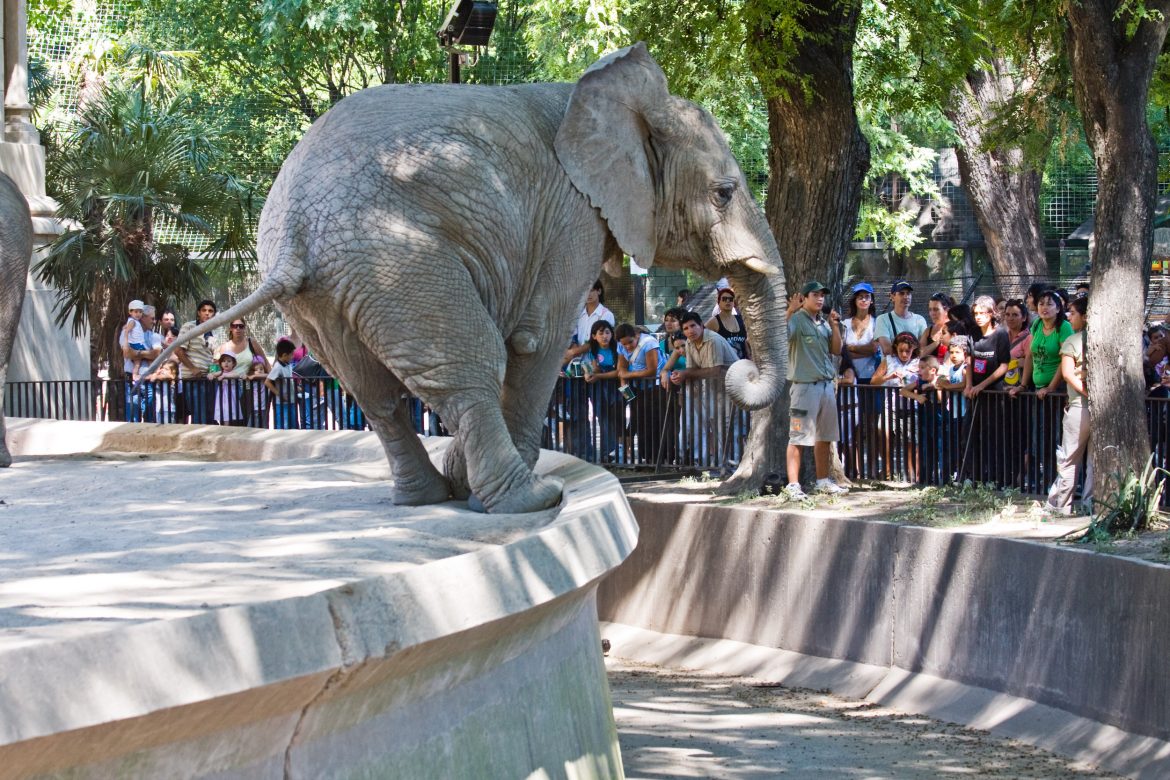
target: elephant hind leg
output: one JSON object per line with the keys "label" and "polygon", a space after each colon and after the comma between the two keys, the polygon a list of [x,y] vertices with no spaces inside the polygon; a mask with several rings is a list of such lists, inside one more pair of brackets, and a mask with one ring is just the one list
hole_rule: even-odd
{"label": "elephant hind leg", "polygon": [[441,503],[450,497],[450,488],[447,481],[433,465],[425,448],[413,429],[405,386],[355,335],[347,332],[347,327],[340,319],[329,323],[329,329],[302,327],[298,321],[298,329],[309,341],[321,345],[321,355],[342,381],[345,389],[355,397],[371,428],[379,438],[387,455],[394,477],[392,500],[396,505],[413,506]]}
{"label": "elephant hind leg", "polygon": [[6,443],[5,409],[4,399],[6,383],[7,362],[8,355],[0,356],[4,361],[0,366],[0,468],[10,467],[12,461],[12,457]]}

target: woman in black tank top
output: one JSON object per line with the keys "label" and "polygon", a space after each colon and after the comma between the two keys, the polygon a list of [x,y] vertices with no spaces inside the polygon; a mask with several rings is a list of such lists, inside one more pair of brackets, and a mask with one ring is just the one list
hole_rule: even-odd
{"label": "woman in black tank top", "polygon": [[747,332],[743,319],[739,314],[732,311],[735,297],[734,292],[729,288],[721,288],[717,293],[718,313],[706,323],[705,327],[714,330],[726,340],[736,352],[740,359],[750,358],[750,349],[747,343]]}

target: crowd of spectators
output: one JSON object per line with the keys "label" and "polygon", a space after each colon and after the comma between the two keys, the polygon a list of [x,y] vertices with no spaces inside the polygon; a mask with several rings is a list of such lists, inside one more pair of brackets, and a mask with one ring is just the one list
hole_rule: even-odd
{"label": "crowd of spectators", "polygon": [[124,359],[126,421],[205,424],[282,429],[365,428],[365,419],[356,403],[327,372],[293,333],[276,341],[273,361],[260,343],[249,333],[246,318],[234,318],[223,333],[211,331],[180,346],[151,375],[141,374],[171,342],[213,317],[219,309],[213,300],[199,301],[195,317],[178,328],[174,312],[166,311],[156,324],[156,308],[136,299],[129,304],[130,315],[118,338]]}
{"label": "crowd of spectators", "polygon": [[[1091,423],[1085,403],[1084,362],[1088,288],[1081,284],[1073,294],[1037,282],[1021,300],[978,297],[968,306],[939,291],[928,298],[925,317],[912,311],[914,287],[902,279],[892,284],[880,314],[873,284],[856,282],[843,300],[843,319],[826,301],[829,289],[810,281],[789,301],[790,463],[799,463],[799,446],[812,446],[817,466],[816,490],[833,493],[845,490],[827,475],[828,444],[841,440],[856,473],[872,472],[865,459],[905,463],[912,480],[931,470],[940,479],[988,479],[990,472],[1037,475],[1025,488],[1048,493],[1048,511],[1070,512],[1077,468],[1084,466]],[[721,280],[710,316],[688,309],[689,291],[679,291],[678,305],[666,311],[660,331],[652,334],[630,323],[616,323],[599,280],[590,289],[562,362],[563,377],[548,425],[560,427],[568,451],[597,462],[625,462],[635,452],[639,462],[706,463],[720,455],[724,466],[735,465],[746,437],[745,416],[733,413],[721,382],[698,381],[718,378],[734,361],[751,356],[751,339],[731,286]],[[212,331],[183,345],[148,377],[141,374],[169,343],[214,316],[219,308],[210,300],[199,301],[194,319],[177,326],[175,314],[133,300],[120,335],[127,384],[126,420],[281,428],[326,428],[363,428],[362,411],[292,333],[277,342],[271,359],[240,317],[232,321],[224,335]],[[1170,397],[1170,345],[1166,322],[1155,322],[1143,336],[1145,379],[1153,397]],[[1008,400],[1024,395],[1067,397],[1061,422],[1028,411],[1028,404],[1000,404],[994,413],[979,404],[989,390]],[[946,420],[964,420],[962,455],[940,442]],[[1034,468],[1044,443],[1061,429],[1055,464],[1045,474]],[[891,435],[893,425],[913,419],[917,433],[914,443]],[[836,405],[843,387],[863,388],[840,416]],[[1003,446],[993,433],[1005,428],[1017,432],[1019,446]],[[803,496],[797,473],[790,468],[788,493]],[[1083,499],[1091,495],[1091,466],[1084,478]],[[432,432],[440,422],[430,414]]]}

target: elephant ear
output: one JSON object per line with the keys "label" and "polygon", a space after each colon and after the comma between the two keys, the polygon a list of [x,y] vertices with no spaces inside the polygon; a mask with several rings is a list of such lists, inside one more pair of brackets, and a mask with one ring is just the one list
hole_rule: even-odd
{"label": "elephant ear", "polygon": [[640,43],[609,54],[588,68],[575,86],[555,140],[555,149],[560,162],[572,182],[600,212],[621,249],[643,267],[652,266],[656,249],[655,191],[649,144],[652,127],[651,116],[662,111],[670,98],[664,74],[649,54],[644,44]]}

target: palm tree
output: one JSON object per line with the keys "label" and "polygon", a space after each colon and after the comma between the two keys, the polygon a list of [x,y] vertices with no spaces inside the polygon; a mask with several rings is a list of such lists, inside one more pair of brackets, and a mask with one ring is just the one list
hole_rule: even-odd
{"label": "palm tree", "polygon": [[[107,364],[113,378],[122,374],[122,359],[117,344],[119,330],[126,320],[126,303],[136,298],[158,305],[205,296],[210,287],[210,273],[243,271],[255,266],[253,228],[262,200],[251,186],[217,170],[218,154],[214,137],[194,120],[186,97],[143,89],[141,83],[106,80],[80,110],[72,127],[54,132],[47,163],[48,189],[60,204],[59,216],[69,228],[34,268],[41,279],[59,290],[58,325],[71,322],[75,334],[90,326],[92,365]],[[203,260],[193,258],[192,251],[200,251]]]}

